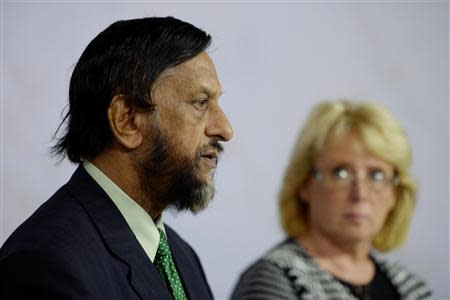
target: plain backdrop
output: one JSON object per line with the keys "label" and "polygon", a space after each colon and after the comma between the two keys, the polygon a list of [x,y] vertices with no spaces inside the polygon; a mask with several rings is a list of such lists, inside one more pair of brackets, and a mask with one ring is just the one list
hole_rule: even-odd
{"label": "plain backdrop", "polygon": [[412,171],[419,184],[418,201],[408,241],[403,247],[387,255],[389,259],[398,260],[427,281],[438,299],[449,299],[449,102],[449,29],[448,25],[449,7],[448,2],[283,2],[218,2],[214,3],[198,2],[33,2],[3,1],[1,15],[1,244],[22,221],[69,179],[76,166],[64,162],[59,165],[49,154],[52,136],[61,119],[61,112],[67,103],[68,85],[73,66],[90,40],[115,20],[151,16],[175,16],[204,29],[212,35],[214,40],[210,53],[214,60],[224,89],[221,103],[234,128],[235,138],[227,144],[216,174],[217,195],[209,208],[198,215],[166,213],[165,218],[196,250],[201,258],[216,298],[227,299],[242,269],[284,238],[278,222],[277,194],[294,140],[311,107],[320,100],[343,98],[378,101],[386,105],[397,117],[408,133],[412,145],[414,160]]}

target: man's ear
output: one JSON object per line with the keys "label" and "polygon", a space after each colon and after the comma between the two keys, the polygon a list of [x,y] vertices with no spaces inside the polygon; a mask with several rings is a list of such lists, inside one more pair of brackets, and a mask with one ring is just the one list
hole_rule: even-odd
{"label": "man's ear", "polygon": [[111,130],[118,143],[131,150],[135,149],[141,145],[144,139],[146,125],[146,118],[147,114],[133,110],[124,95],[116,95],[112,99],[108,109],[108,119]]}

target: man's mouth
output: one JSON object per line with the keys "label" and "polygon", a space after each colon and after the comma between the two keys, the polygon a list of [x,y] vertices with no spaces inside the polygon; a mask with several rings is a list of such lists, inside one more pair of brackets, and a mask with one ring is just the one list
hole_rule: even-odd
{"label": "man's mouth", "polygon": [[202,163],[204,165],[211,170],[216,168],[219,159],[219,155],[223,150],[223,148],[218,141],[213,141],[201,148],[200,152],[199,150],[200,155],[198,157],[199,159]]}
{"label": "man's mouth", "polygon": [[215,168],[217,164],[218,158],[218,154],[214,152],[210,152],[210,153],[203,154],[199,157],[201,158],[205,161],[206,161],[209,166],[213,168]]}

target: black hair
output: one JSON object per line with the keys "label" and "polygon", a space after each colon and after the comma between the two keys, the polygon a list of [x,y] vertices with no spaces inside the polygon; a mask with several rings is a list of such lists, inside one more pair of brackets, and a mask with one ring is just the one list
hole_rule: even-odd
{"label": "black hair", "polygon": [[119,21],[112,24],[92,40],[82,54],[75,67],[70,80],[69,97],[69,108],[55,134],[55,138],[61,127],[66,124],[65,132],[51,149],[52,153],[64,157],[75,163],[79,163],[87,159],[94,158],[104,150],[114,139],[107,119],[107,109],[113,97],[117,95],[124,95],[132,109],[154,110],[154,104],[151,98],[151,90],[156,80],[163,71],[188,60],[207,49],[211,42],[211,36],[202,30],[190,24],[172,17],[153,17]]}

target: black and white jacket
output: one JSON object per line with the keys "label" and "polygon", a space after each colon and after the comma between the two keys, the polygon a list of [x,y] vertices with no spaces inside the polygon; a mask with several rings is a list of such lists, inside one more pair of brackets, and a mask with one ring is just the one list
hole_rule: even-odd
{"label": "black and white jacket", "polygon": [[[349,289],[332,275],[318,266],[299,243],[292,239],[287,239],[268,253],[245,271],[241,276],[230,299],[237,300],[295,300],[299,299],[306,300],[358,300]],[[381,269],[396,289],[402,300],[430,300],[434,299],[425,284],[398,264],[390,264],[374,258]]]}

